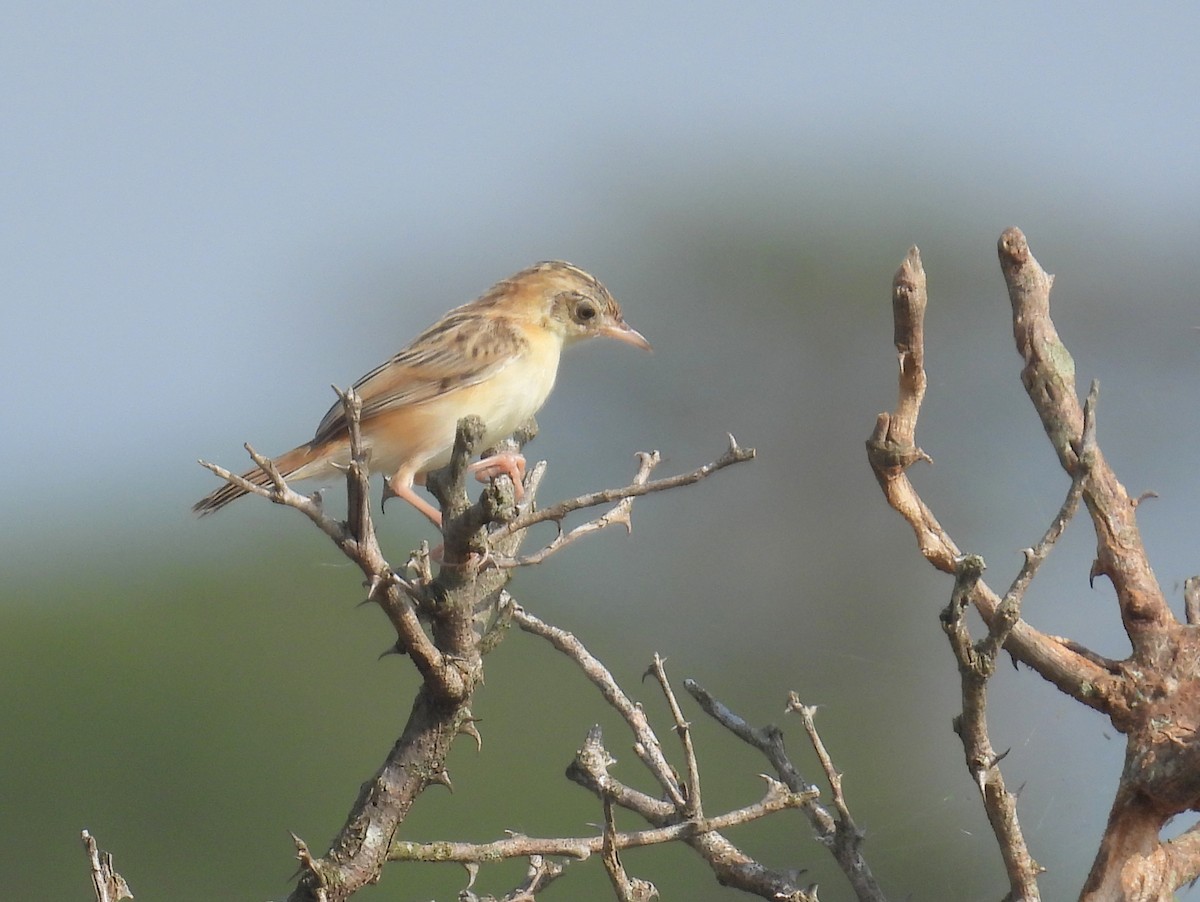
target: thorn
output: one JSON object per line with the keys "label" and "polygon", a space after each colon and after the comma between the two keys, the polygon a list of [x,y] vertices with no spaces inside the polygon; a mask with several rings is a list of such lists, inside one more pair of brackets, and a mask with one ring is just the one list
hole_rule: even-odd
{"label": "thorn", "polygon": [[478,751],[482,751],[482,736],[474,724],[478,721],[474,718],[468,718],[460,724],[457,731],[459,734],[471,736],[476,742]]}
{"label": "thorn", "polygon": [[381,660],[389,656],[396,655],[403,656],[407,654],[406,650],[400,645],[400,641],[398,640],[393,645],[384,651],[378,656],[377,660]]}
{"label": "thorn", "polygon": [[464,862],[463,865],[468,874],[468,883],[466,887],[468,890],[475,884],[479,871],[479,866],[478,862]]}
{"label": "thorn", "polygon": [[764,773],[761,773],[757,775],[763,779],[767,786],[768,796],[772,797],[790,792],[786,785],[780,781]]}
{"label": "thorn", "polygon": [[390,480],[387,476],[383,476],[383,489],[381,497],[381,513],[385,512],[386,508],[386,503],[392,498],[400,496],[391,488]]}
{"label": "thorn", "polygon": [[1155,499],[1159,498],[1158,493],[1151,490],[1143,491],[1137,498],[1131,500],[1131,506],[1136,509],[1143,501],[1150,499]]}
{"label": "thorn", "polygon": [[297,852],[296,857],[300,863],[301,869],[310,873],[317,877],[319,885],[325,885],[317,868],[317,863],[311,854],[307,845],[302,839],[293,832],[289,831],[295,844]]}
{"label": "thorn", "polygon": [[436,772],[428,778],[428,783],[432,784],[435,783],[443,785],[453,794],[453,787],[451,779],[447,771],[443,769]]}

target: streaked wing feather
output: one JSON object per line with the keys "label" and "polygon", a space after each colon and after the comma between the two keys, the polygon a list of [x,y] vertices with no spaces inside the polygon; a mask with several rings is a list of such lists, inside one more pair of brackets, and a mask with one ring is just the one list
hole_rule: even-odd
{"label": "streaked wing feather", "polygon": [[[528,342],[513,322],[493,314],[487,317],[469,306],[454,310],[387,361],[362,377],[353,386],[363,400],[362,420],[402,407],[420,404],[451,391],[486,381],[522,354],[528,348]],[[347,426],[341,401],[330,408],[318,426],[313,443],[318,443],[342,434]]]}

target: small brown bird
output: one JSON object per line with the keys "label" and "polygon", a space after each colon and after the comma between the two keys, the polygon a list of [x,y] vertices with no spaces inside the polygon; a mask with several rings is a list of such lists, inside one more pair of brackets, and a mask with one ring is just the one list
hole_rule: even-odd
{"label": "small brown bird", "polygon": [[[448,464],[460,418],[477,414],[485,424],[485,442],[493,443],[507,437],[541,408],[555,383],[562,347],[590,337],[610,337],[649,350],[648,340],[624,322],[619,305],[598,280],[569,263],[552,261],[540,263],[499,282],[477,299],[451,311],[393,357],[360,379],[354,387],[362,399],[361,432],[373,470],[390,474],[385,495],[403,498],[441,528],[441,512],[414,491],[414,484],[423,485],[425,474]],[[325,413],[313,439],[272,461],[286,480],[332,477],[349,462],[349,436],[341,402]],[[505,473],[512,478],[519,498],[525,461],[518,453],[483,458],[470,467],[480,482]],[[200,515],[212,513],[247,493],[244,489],[226,483],[192,507]],[[257,467],[243,476],[257,485],[268,485],[268,475]]]}

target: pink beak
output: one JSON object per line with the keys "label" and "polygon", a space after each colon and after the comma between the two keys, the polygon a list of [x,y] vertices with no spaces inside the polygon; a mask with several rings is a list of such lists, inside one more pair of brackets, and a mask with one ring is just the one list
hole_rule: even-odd
{"label": "pink beak", "polygon": [[622,322],[604,327],[599,333],[605,337],[609,337],[648,351],[652,351],[652,347],[646,338],[626,323]]}

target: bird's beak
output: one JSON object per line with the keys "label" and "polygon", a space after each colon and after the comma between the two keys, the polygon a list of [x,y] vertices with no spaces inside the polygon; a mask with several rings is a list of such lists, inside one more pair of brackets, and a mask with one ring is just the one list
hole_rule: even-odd
{"label": "bird's beak", "polygon": [[651,351],[653,347],[644,336],[624,322],[609,324],[601,330],[600,334],[629,344],[644,350]]}

